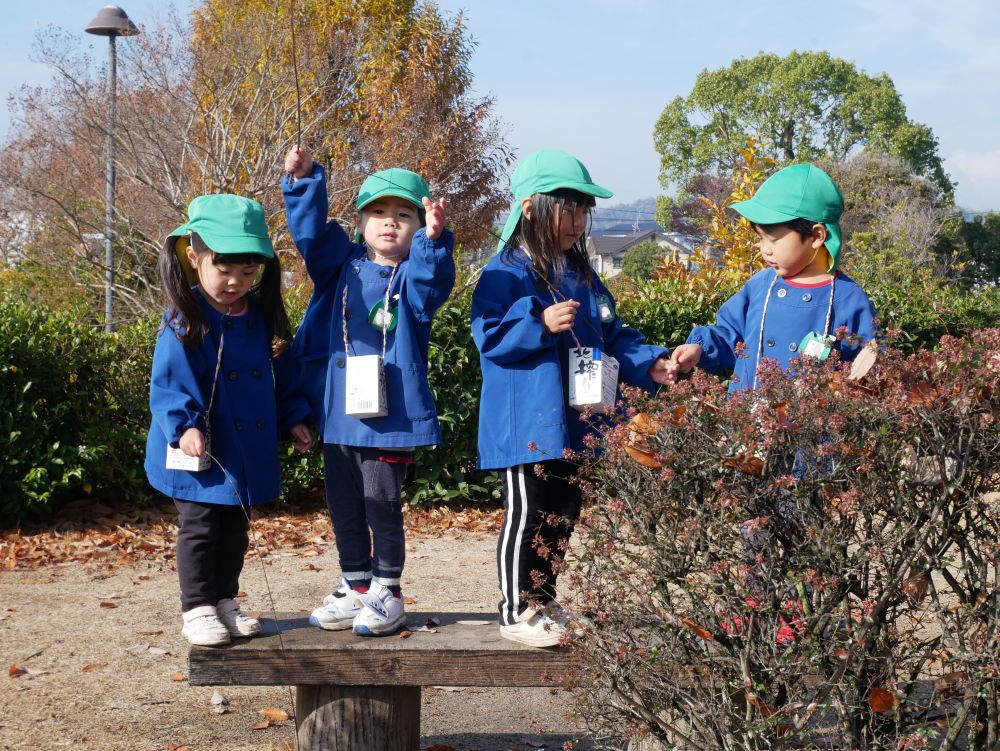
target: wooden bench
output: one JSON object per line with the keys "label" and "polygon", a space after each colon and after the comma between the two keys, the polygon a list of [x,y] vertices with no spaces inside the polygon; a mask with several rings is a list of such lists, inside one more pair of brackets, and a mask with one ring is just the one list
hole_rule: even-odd
{"label": "wooden bench", "polygon": [[[495,619],[485,626],[465,623],[485,620],[483,613],[408,613],[409,637],[358,637],[350,631],[326,632],[310,625],[305,614],[278,614],[279,621],[262,617],[263,635],[252,639],[238,639],[224,647],[191,647],[189,655],[189,681],[191,685],[296,685],[295,717],[298,747],[302,751],[419,751],[421,686],[496,687],[562,686],[578,674],[578,664],[570,651],[563,648],[537,649],[502,640]],[[435,618],[434,632],[415,630]]]}

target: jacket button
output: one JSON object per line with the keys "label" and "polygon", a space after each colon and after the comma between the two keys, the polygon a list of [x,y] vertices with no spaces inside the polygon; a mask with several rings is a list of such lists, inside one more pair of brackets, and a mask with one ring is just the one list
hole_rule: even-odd
{"label": "jacket button", "polygon": [[805,302],[810,302],[812,299],[812,294],[807,292],[802,295],[802,300]]}
{"label": "jacket button", "polygon": [[256,427],[259,429],[263,429],[266,425],[265,421],[263,420],[258,420],[256,423]]}
{"label": "jacket button", "polygon": [[792,342],[788,344],[788,349],[793,352],[797,351],[798,347],[798,343]]}
{"label": "jacket button", "polygon": [[252,377],[255,378],[260,378],[260,371],[257,369],[253,369],[251,372]]}
{"label": "jacket button", "polygon": [[231,371],[228,377],[230,381],[235,381],[238,379],[238,375],[237,371]]}
{"label": "jacket button", "polygon": [[233,328],[233,321],[229,320],[225,320],[223,326],[224,324],[224,328],[228,330]]}
{"label": "jacket button", "polygon": [[243,424],[241,420],[235,420],[234,425],[235,429],[238,431],[242,431],[243,429]]}
{"label": "jacket button", "polygon": [[353,266],[351,270],[352,274],[356,275],[360,273],[360,268],[357,266]]}
{"label": "jacket button", "polygon": [[336,366],[339,368],[344,368],[345,366],[345,360],[342,358],[337,358],[335,362]]}
{"label": "jacket button", "polygon": [[766,339],[766,343],[767,347],[774,347],[775,345],[775,340],[772,338]]}
{"label": "jacket button", "polygon": [[379,273],[380,277],[384,278],[388,278],[389,274],[388,270],[384,269],[381,269]]}
{"label": "jacket button", "polygon": [[784,289],[782,288],[777,291],[777,296],[780,298],[784,298],[788,292]]}

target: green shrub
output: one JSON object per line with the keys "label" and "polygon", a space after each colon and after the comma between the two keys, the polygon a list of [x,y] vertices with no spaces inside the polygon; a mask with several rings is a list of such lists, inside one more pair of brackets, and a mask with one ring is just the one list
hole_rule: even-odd
{"label": "green shrub", "polygon": [[98,438],[106,426],[104,343],[100,334],[78,324],[72,313],[51,313],[21,302],[0,301],[0,456],[0,524],[6,525],[44,513],[53,501],[66,494],[88,492],[93,482],[93,467],[108,454]]}

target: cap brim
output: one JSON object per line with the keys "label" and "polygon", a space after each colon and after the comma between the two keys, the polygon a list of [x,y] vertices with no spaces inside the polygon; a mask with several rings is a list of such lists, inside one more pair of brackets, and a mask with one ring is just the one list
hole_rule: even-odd
{"label": "cap brim", "polygon": [[754,224],[776,224],[791,221],[800,217],[785,212],[781,212],[768,207],[762,206],[752,199],[744,201],[736,202],[728,206]]}

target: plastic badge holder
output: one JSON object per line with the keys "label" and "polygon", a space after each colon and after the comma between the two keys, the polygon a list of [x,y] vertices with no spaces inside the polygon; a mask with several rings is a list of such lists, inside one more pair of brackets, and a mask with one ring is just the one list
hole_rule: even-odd
{"label": "plastic badge holder", "polygon": [[346,396],[346,414],[359,419],[388,416],[383,358],[379,355],[365,355],[363,356],[347,356],[346,361],[345,386]]}
{"label": "plastic badge holder", "polygon": [[568,361],[569,405],[574,408],[580,410],[588,408],[596,412],[607,412],[613,410],[616,396],[619,370],[619,362],[613,357],[604,353],[598,348],[583,347],[570,349]]}
{"label": "plastic badge holder", "polygon": [[179,447],[177,448],[167,445],[166,454],[166,468],[174,470],[182,470],[194,472],[204,471],[210,468],[211,464],[210,451],[210,442],[206,440],[206,446],[205,453],[199,457],[190,456],[184,453]]}

